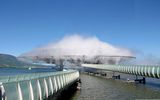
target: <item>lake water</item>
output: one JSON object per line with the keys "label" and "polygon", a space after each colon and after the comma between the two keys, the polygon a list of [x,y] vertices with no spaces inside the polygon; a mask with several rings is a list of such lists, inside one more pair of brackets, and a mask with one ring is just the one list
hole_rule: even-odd
{"label": "lake water", "polygon": [[31,70],[23,68],[0,68],[0,76],[11,75],[23,74],[32,73],[46,72],[54,72],[57,70],[50,68],[32,68]]}

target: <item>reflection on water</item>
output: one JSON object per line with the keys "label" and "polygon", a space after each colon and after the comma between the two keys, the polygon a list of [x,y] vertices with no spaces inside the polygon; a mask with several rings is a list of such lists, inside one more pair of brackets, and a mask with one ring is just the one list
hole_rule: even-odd
{"label": "reflection on water", "polygon": [[71,100],[127,100],[144,99],[160,99],[160,87],[158,88],[152,88],[155,86],[151,86],[155,84],[145,84],[147,85],[142,84],[128,83],[122,81],[106,79],[98,77],[86,75],[82,74],[84,75],[81,75],[82,85],[82,89],[76,92],[74,96],[73,96]]}

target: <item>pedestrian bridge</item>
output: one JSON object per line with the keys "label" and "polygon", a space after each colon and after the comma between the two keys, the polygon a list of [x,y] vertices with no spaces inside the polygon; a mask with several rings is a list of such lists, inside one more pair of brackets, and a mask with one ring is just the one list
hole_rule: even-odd
{"label": "pedestrian bridge", "polygon": [[60,91],[71,85],[77,81],[79,77],[79,72],[74,70],[67,70],[69,71],[52,72],[38,73],[26,74],[11,76],[0,76],[0,100],[43,100],[56,93],[59,91]]}
{"label": "pedestrian bridge", "polygon": [[106,70],[110,71],[123,73],[136,75],[141,76],[143,76],[155,78],[160,78],[160,66],[155,66],[139,65],[113,65],[97,64],[82,64],[83,67],[85,67],[99,69]]}

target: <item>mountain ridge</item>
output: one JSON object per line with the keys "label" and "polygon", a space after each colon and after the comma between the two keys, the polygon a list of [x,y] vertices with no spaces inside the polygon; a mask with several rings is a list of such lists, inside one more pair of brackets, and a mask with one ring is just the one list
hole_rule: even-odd
{"label": "mountain ridge", "polygon": [[28,65],[30,64],[28,64],[17,59],[18,58],[14,56],[9,54],[0,54],[0,67],[22,67]]}

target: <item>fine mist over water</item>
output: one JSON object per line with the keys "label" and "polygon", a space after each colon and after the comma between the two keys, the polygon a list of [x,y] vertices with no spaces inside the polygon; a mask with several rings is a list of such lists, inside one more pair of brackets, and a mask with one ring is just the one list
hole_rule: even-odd
{"label": "fine mist over water", "polygon": [[[95,60],[94,57],[97,56],[132,56],[134,55],[131,50],[124,48],[118,47],[105,42],[101,41],[96,37],[86,37],[75,34],[75,35],[66,36],[60,40],[56,42],[52,43],[50,43],[47,45],[37,48],[34,49],[29,52],[27,52],[21,55],[22,56],[29,57],[33,57],[37,56],[41,58],[44,58],[53,56],[53,57],[58,59],[63,57],[64,56],[85,56],[91,60]],[[110,58],[108,59],[115,60],[113,59],[118,60],[116,59]]]}

